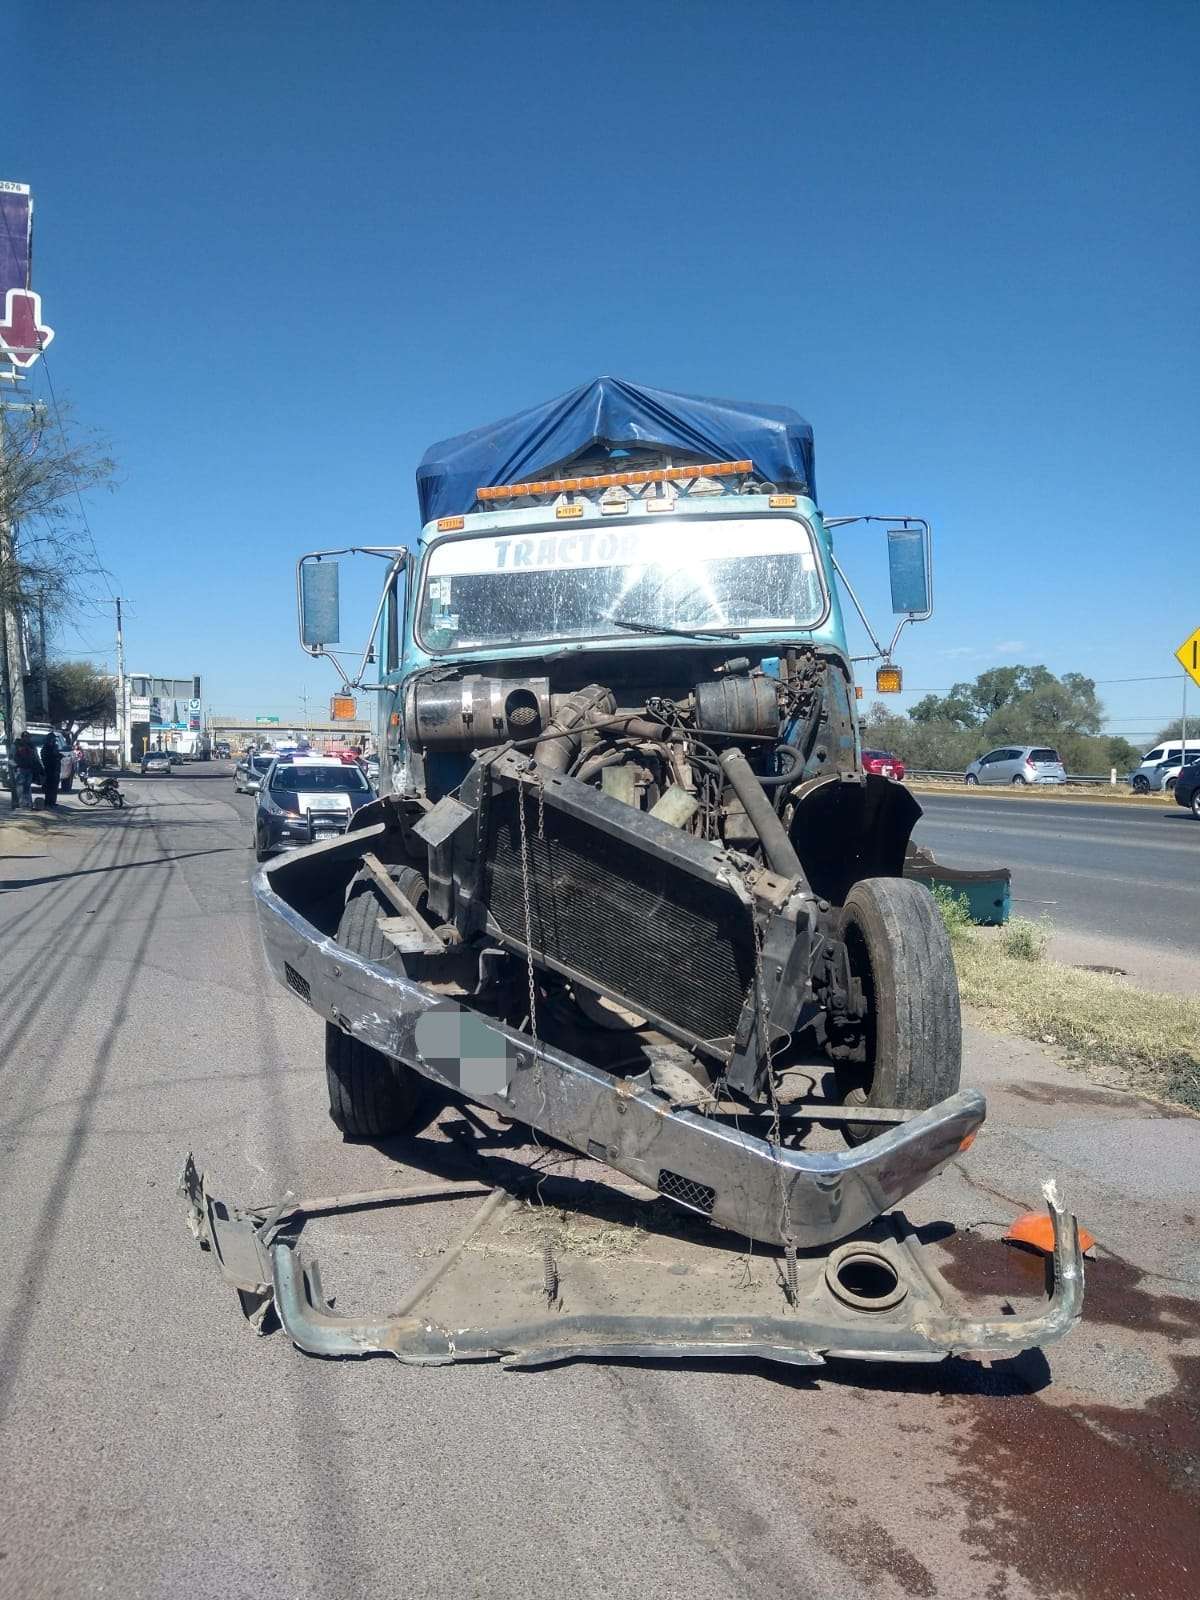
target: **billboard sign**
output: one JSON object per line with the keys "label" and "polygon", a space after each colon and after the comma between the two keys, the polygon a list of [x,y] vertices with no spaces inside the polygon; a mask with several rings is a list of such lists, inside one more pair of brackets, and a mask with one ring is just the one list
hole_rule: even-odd
{"label": "billboard sign", "polygon": [[31,287],[32,199],[29,186],[0,180],[0,294],[6,295],[9,289],[28,291]]}
{"label": "billboard sign", "polygon": [[55,336],[52,329],[42,323],[40,297],[31,290],[32,224],[33,203],[29,186],[0,179],[0,299],[3,305],[3,316],[0,320],[0,359],[7,359],[20,368],[29,368]]}

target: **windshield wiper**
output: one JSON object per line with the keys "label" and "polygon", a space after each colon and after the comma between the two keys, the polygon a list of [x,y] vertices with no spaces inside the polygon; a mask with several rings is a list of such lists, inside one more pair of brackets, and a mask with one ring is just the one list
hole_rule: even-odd
{"label": "windshield wiper", "polygon": [[690,638],[738,639],[742,636],[737,631],[730,629],[716,629],[680,628],[642,621],[614,617],[607,620],[614,626],[636,632],[653,635],[666,635]]}

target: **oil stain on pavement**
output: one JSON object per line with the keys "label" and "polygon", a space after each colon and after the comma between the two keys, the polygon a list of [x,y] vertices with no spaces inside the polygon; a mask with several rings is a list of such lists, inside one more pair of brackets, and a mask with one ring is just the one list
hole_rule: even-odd
{"label": "oil stain on pavement", "polygon": [[[1004,1572],[1016,1573],[1037,1595],[1059,1594],[1089,1600],[1193,1600],[1200,1591],[1200,1357],[1178,1347],[1200,1339],[1200,1303],[1179,1295],[1158,1294],[1144,1273],[1120,1258],[1106,1257],[1088,1264],[1084,1325],[1127,1330],[1167,1345],[1175,1383],[1159,1396],[1126,1406],[1093,1399],[1045,1398],[1015,1373],[995,1387],[948,1398],[955,1416],[954,1464],[945,1482],[965,1504],[970,1521],[964,1537],[1001,1574],[983,1591],[990,1600],[1001,1600],[1008,1590]],[[968,1232],[945,1242],[954,1262],[944,1275],[966,1293],[1022,1297],[1041,1294],[1045,1268],[1041,1258]]]}

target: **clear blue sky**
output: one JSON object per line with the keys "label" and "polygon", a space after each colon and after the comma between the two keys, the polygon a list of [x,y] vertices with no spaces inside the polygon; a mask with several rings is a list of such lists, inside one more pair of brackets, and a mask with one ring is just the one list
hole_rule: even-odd
{"label": "clear blue sky", "polygon": [[[57,337],[49,359],[56,390],[112,439],[123,487],[89,504],[94,535],[129,607],[128,663],[162,674],[205,672],[213,708],[294,713],[303,687],[320,702],[333,679],[295,646],[291,565],[300,549],[345,541],[406,541],[416,532],[413,468],[426,443],[528,405],[602,372],[687,391],[791,403],[815,425],[820,498],[826,511],[922,511],[936,528],[938,615],[908,637],[901,657],[913,691],[937,689],[1001,661],[1036,661],[1106,680],[1172,672],[1171,651],[1200,620],[1200,545],[1196,522],[1199,7],[1191,3],[730,3],[490,4],[48,3],[11,14],[4,177],[32,183],[37,204],[36,283]],[[1138,741],[1179,709],[1178,681],[1103,686],[1112,723]],[[882,544],[862,534],[846,554],[881,620],[886,620]],[[61,649],[112,658],[100,610],[82,613]]]}

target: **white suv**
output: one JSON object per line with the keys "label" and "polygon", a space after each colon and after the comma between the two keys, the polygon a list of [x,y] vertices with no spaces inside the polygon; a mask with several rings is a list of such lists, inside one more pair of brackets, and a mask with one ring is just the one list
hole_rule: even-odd
{"label": "white suv", "polygon": [[1186,745],[1179,739],[1160,744],[1145,754],[1129,780],[1135,793],[1163,792],[1171,793],[1180,771],[1184,765],[1200,756],[1200,742],[1188,740]]}

